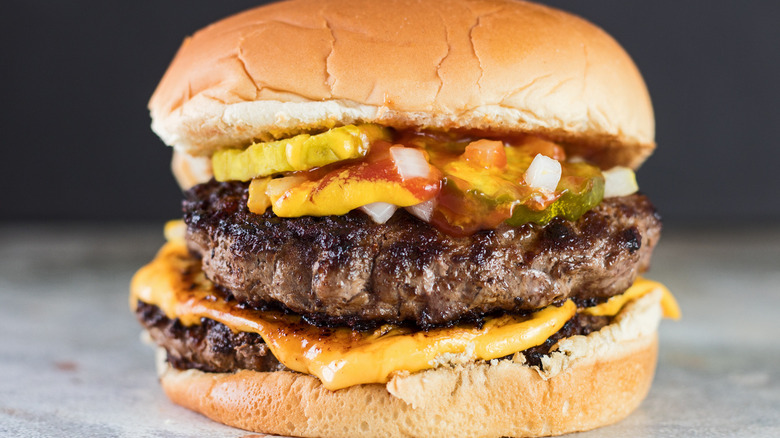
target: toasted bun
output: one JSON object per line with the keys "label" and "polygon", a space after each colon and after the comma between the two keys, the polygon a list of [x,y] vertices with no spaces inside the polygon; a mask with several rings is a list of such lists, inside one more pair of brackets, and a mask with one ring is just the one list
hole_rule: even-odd
{"label": "toasted bun", "polygon": [[564,143],[571,153],[589,158],[605,167],[620,164],[637,168],[654,149],[654,120],[650,98],[638,70],[623,49],[601,29],[577,17],[542,5],[510,0],[465,1],[365,0],[293,0],[264,6],[230,17],[200,31],[186,39],[149,103],[154,131],[168,144],[191,155],[207,156],[221,148],[247,144],[254,139],[264,140],[351,123],[375,122],[400,128],[457,129],[505,134],[529,131]]}
{"label": "toasted bun", "polygon": [[160,375],[163,388],[172,401],[225,424],[257,432],[310,437],[361,436],[393,437],[398,436],[456,437],[541,436],[587,430],[613,423],[625,417],[639,405],[649,390],[657,358],[657,325],[661,316],[659,292],[654,292],[628,305],[611,325],[587,336],[576,336],[560,341],[555,352],[544,361],[542,371],[511,360],[471,363],[397,376],[386,385],[360,385],[336,391],[325,390],[316,378],[298,373],[241,371],[230,374],[205,373],[196,370],[178,371],[161,362]]}

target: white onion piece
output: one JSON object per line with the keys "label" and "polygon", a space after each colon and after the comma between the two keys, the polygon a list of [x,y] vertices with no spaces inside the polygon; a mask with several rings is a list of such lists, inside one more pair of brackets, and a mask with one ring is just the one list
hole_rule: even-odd
{"label": "white onion piece", "polygon": [[561,178],[562,170],[560,163],[558,161],[541,154],[537,154],[530,165],[525,174],[525,180],[528,185],[534,188],[540,189],[547,192],[554,192]]}
{"label": "white onion piece", "polygon": [[430,166],[422,152],[418,149],[395,146],[390,148],[390,153],[400,175],[403,180],[416,177],[427,178],[430,173]]}
{"label": "white onion piece", "polygon": [[616,166],[609,170],[602,172],[605,179],[604,198],[626,196],[634,193],[638,191],[638,185],[633,171],[629,168],[621,166]]}
{"label": "white onion piece", "polygon": [[266,189],[266,195],[273,199],[277,199],[283,195],[292,188],[297,186],[306,181],[306,178],[298,176],[291,177],[286,177],[271,179],[268,183]]}
{"label": "white onion piece", "polygon": [[412,206],[406,207],[406,210],[413,215],[426,222],[430,222],[433,212],[435,205],[435,197],[429,200]]}
{"label": "white onion piece", "polygon": [[388,221],[393,215],[397,209],[395,205],[383,202],[376,202],[359,207],[361,208],[359,209],[367,214],[377,223],[382,224]]}

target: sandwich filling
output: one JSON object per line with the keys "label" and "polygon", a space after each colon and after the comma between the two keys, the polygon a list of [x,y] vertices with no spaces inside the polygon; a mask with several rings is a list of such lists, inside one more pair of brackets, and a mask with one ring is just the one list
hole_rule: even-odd
{"label": "sandwich filling", "polygon": [[559,145],[535,136],[525,135],[492,139],[433,132],[397,131],[370,124],[338,127],[315,135],[302,134],[283,140],[253,144],[243,149],[225,149],[216,152],[212,158],[213,174],[218,181],[250,181],[248,207],[252,213],[263,214],[269,206],[278,217],[343,215],[359,207],[379,223],[387,221],[396,209],[404,207],[424,221],[451,235],[468,235],[483,229],[492,229],[503,223],[515,226],[531,222],[543,225],[555,217],[575,220],[601,202],[605,194],[606,177],[616,181],[609,190],[618,187],[627,194],[636,187],[632,170],[618,167],[607,174],[578,158],[572,160]]}
{"label": "sandwich filling", "polygon": [[484,361],[515,357],[532,366],[540,366],[559,340],[600,330],[629,302],[655,290],[662,291],[662,306],[667,317],[680,315],[673,298],[662,285],[637,277],[647,268],[662,225],[650,201],[638,191],[632,170],[623,167],[605,171],[576,157],[568,157],[561,146],[529,134],[497,139],[431,132],[397,131],[376,125],[348,125],[323,132],[217,151],[211,159],[215,179],[192,187],[184,196],[184,221],[170,223],[165,232],[170,239],[153,261],[134,276],[129,302],[155,342],[165,347],[173,367],[214,372],[291,370],[316,376],[331,391],[359,384],[385,383],[398,373],[430,369],[452,360]]}
{"label": "sandwich filling", "polygon": [[668,316],[676,317],[679,312],[672,297],[661,284],[642,279],[637,280],[626,292],[599,305],[579,309],[573,301],[567,300],[524,315],[505,315],[486,318],[478,324],[457,324],[453,326],[423,331],[386,324],[373,330],[357,331],[346,328],[317,327],[304,321],[300,316],[273,311],[249,309],[222,293],[203,275],[197,259],[189,254],[182,242],[170,242],[163,247],[155,260],[137,273],[131,287],[131,305],[135,307],[142,321],[153,329],[160,325],[214,327],[215,322],[229,328],[234,335],[246,333],[253,334],[235,342],[243,349],[255,353],[265,370],[288,369],[317,376],[326,388],[334,390],[359,384],[387,382],[398,371],[414,372],[435,367],[440,356],[448,354],[465,354],[472,360],[490,360],[512,355],[545,343],[571,321],[583,327],[580,334],[586,334],[594,329],[576,318],[594,318],[595,325],[603,325],[629,301],[659,289],[664,291],[662,306]]}

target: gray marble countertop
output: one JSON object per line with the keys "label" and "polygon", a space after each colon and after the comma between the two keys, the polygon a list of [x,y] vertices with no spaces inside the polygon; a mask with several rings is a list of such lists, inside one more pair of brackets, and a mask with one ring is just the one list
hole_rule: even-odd
{"label": "gray marble countertop", "polygon": [[[216,424],[169,402],[157,384],[151,349],[139,341],[140,328],[128,310],[127,293],[129,280],[134,270],[149,260],[162,242],[161,227],[24,226],[0,226],[0,383],[0,436],[159,437],[215,436],[237,437],[258,436]],[[662,321],[660,358],[656,378],[648,398],[633,415],[613,426],[575,436],[582,437],[733,437],[780,437],[780,226],[732,234],[713,231],[666,232],[656,254],[650,277],[664,282],[676,294],[685,315],[680,322]]]}

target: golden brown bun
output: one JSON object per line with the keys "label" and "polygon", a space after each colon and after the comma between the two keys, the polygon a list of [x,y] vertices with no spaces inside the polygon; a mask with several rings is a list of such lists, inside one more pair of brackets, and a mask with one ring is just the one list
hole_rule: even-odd
{"label": "golden brown bun", "polygon": [[468,1],[464,0],[419,1],[409,0],[292,0],[258,8],[230,17],[201,30],[185,41],[149,102],[155,132],[167,143],[188,154],[208,156],[219,148],[247,145],[252,139],[268,139],[355,122],[376,122],[395,127],[467,129],[497,133],[532,132],[566,143],[572,153],[588,157],[606,167],[616,164],[638,167],[654,148],[654,120],[650,99],[640,74],[625,51],[601,29],[577,17],[542,5],[509,0]]}
{"label": "golden brown bun", "polygon": [[194,370],[177,371],[162,362],[161,381],[165,392],[175,402],[225,424],[253,431],[283,435],[321,437],[354,436],[393,437],[397,436],[454,437],[542,436],[587,430],[613,423],[625,417],[639,405],[647,393],[653,378],[657,355],[657,327],[660,316],[660,293],[653,293],[628,305],[612,324],[586,337],[578,336],[562,340],[541,370],[510,360],[470,363],[397,376],[386,385],[360,385],[336,391],[325,390],[315,377],[293,372],[256,372],[243,370],[232,374],[212,374]]}

